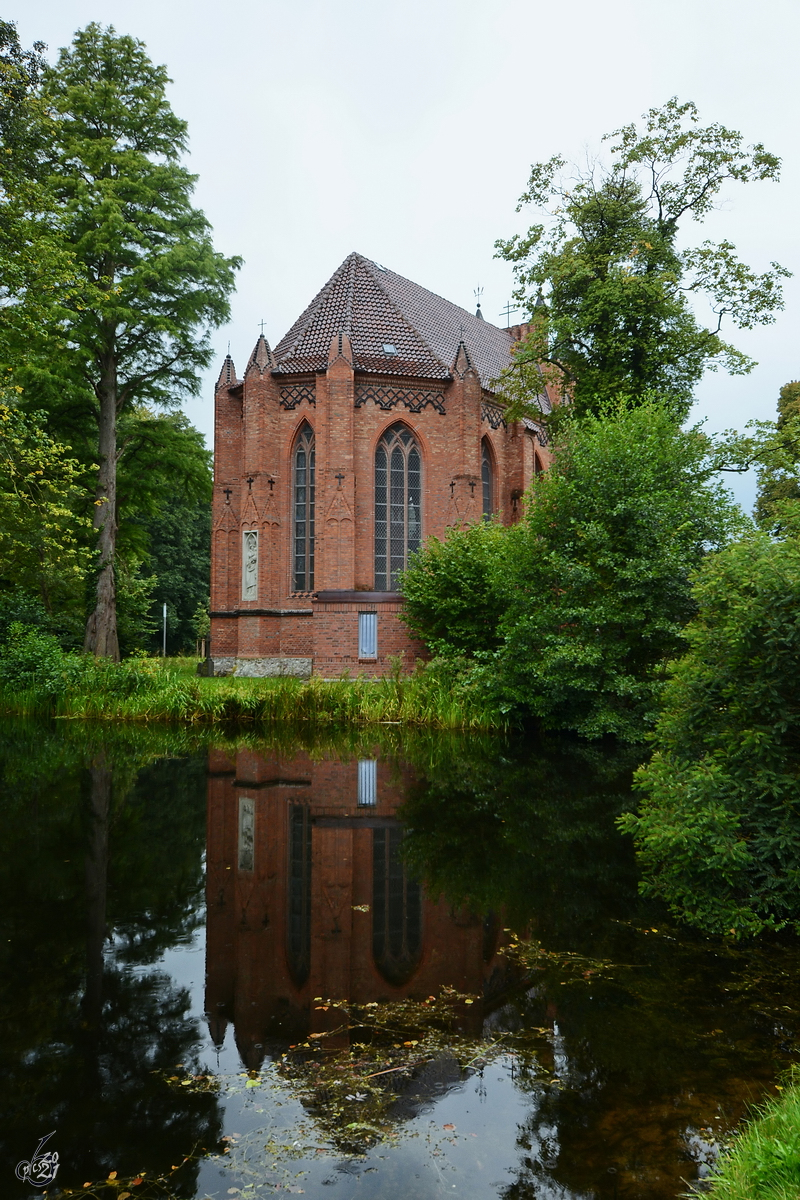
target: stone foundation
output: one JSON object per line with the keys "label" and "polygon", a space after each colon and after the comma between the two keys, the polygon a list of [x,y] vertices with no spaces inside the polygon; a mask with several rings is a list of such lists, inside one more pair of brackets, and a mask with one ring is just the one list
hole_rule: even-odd
{"label": "stone foundation", "polygon": [[257,678],[278,677],[292,677],[304,679],[310,678],[312,670],[312,659],[303,657],[264,657],[252,658],[230,657],[226,656],[209,659],[206,674],[214,676],[227,676]]}

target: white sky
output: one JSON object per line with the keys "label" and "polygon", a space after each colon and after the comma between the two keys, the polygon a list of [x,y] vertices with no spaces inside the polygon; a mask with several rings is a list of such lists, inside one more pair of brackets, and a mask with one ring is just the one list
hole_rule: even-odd
{"label": "white sky", "polygon": [[[10,0],[3,15],[17,22],[22,43],[45,40],[51,56],[91,19],[143,39],[152,58],[169,69],[173,109],[190,123],[191,169],[200,175],[195,199],[212,221],[218,250],[244,256],[230,327],[215,334],[219,357],[188,414],[212,441],[212,386],[228,343],[241,374],[264,319],[273,346],[350,250],[357,250],[469,309],[481,284],[485,317],[498,323],[512,288],[511,265],[493,259],[493,242],[527,226],[514,210],[532,164],[557,152],[576,162],[597,147],[601,136],[675,94],[698,104],[702,122],[721,121],[784,158],[782,183],[731,187],[721,210],[699,230],[703,236],[731,239],[746,262],[763,271],[773,258],[800,275],[798,114],[796,68],[800,7],[796,0],[561,0],[405,0],[402,4],[373,0],[216,0],[182,4],[166,0]],[[728,330],[734,342],[760,362],[747,378],[710,374],[700,387],[696,412],[714,429],[742,426],[749,418],[773,416],[779,386],[800,374],[795,334],[800,306],[800,277],[787,282],[785,310],[773,325],[750,332]],[[745,504],[752,498],[752,483],[742,480],[735,489]]]}

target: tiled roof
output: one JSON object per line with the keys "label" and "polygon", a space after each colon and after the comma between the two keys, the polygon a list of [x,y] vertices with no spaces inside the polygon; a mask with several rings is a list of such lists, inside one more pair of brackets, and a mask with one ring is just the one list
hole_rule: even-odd
{"label": "tiled roof", "polygon": [[461,339],[484,386],[488,386],[509,361],[513,339],[509,332],[497,327],[403,277],[353,252],[343,263],[275,348],[276,371],[289,374],[326,368],[331,336],[343,330],[351,339],[355,369],[383,374],[438,379],[448,379]]}

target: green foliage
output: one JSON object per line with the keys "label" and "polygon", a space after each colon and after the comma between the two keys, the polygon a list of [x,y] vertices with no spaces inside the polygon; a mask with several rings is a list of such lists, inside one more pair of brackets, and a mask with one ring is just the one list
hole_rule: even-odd
{"label": "green foliage", "polygon": [[54,441],[43,429],[44,413],[25,415],[7,404],[0,403],[0,589],[6,593],[20,587],[39,599],[50,614],[82,609],[84,579],[89,566],[89,556],[85,543],[92,524],[87,518],[76,515],[75,510],[83,491],[83,471],[66,447]]}
{"label": "green foliage", "polygon": [[643,892],[665,899],[678,915],[707,931],[749,935],[788,923],[800,930],[800,570],[800,540],[795,536],[776,542],[761,533],[710,557],[699,571],[693,593],[699,612],[685,632],[690,651],[674,665],[655,739],[656,750],[651,762],[639,772],[638,782],[645,795],[638,815],[624,817],[621,827],[633,834],[644,871]]}
{"label": "green foliage", "polygon": [[781,1094],[756,1110],[751,1121],[738,1136],[729,1155],[722,1161],[720,1174],[712,1180],[709,1193],[713,1200],[793,1200],[800,1192],[800,1076],[795,1068],[780,1089]]}
{"label": "green foliage", "polygon": [[772,529],[780,525],[779,510],[786,501],[800,501],[800,382],[794,381],[784,385],[779,392],[777,425],[767,453],[762,455],[758,470],[759,486],[755,515],[760,525],[765,528]]}
{"label": "green foliage", "polygon": [[36,42],[30,51],[21,47],[14,23],[0,20],[0,369],[4,383],[9,381],[15,370],[41,352],[51,332],[61,321],[63,305],[80,283],[71,248],[58,237],[56,214],[44,182],[44,156],[54,128],[41,99],[40,90],[45,65],[42,42]]}
{"label": "green foliage", "polygon": [[415,635],[423,639],[435,655],[470,655],[499,646],[499,622],[506,603],[503,586],[504,567],[507,554],[507,531],[497,524],[481,522],[466,527],[450,530],[443,541],[431,536],[411,558],[400,584],[405,600],[404,620]]}
{"label": "green foliage", "polygon": [[[543,365],[545,378],[573,400],[578,412],[591,411],[616,396],[640,397],[650,390],[669,400],[676,416],[686,416],[695,386],[705,370],[721,366],[733,373],[748,373],[754,362],[719,336],[725,317],[741,329],[771,322],[782,304],[781,279],[790,273],[776,263],[759,275],[737,260],[732,243],[725,241],[681,249],[678,244],[679,225],[685,220],[703,221],[727,181],[777,180],[781,162],[759,144],[746,148],[740,134],[721,125],[699,126],[696,106],[673,99],[644,115],[644,129],[629,124],[609,135],[613,162],[565,177],[566,160],[559,156],[534,166],[517,211],[529,203],[545,211],[545,222],[533,225],[526,234],[496,243],[499,256],[513,262],[519,287],[515,296],[531,313],[532,329],[501,382],[514,411],[524,411],[541,389],[538,375],[531,381],[525,365]],[[717,320],[706,329],[692,310],[693,296],[709,301]],[[542,304],[541,288],[547,288],[547,305]]]}
{"label": "green foliage", "polygon": [[209,363],[208,330],[229,318],[228,298],[239,259],[226,259],[213,250],[207,218],[189,202],[196,180],[179,162],[187,140],[187,125],[173,113],[166,98],[167,72],[150,61],[141,42],[94,23],[76,34],[71,47],[61,50],[56,65],[45,72],[44,97],[57,123],[50,163],[50,186],[63,218],[64,231],[85,270],[89,290],[72,309],[64,358],[71,362],[72,382],[93,412],[95,404],[94,389],[109,355],[116,368],[119,410],[148,403],[173,407],[182,394],[197,393],[197,371]]}
{"label": "green foliage", "polygon": [[[191,203],[195,179],[180,163],[186,147],[186,125],[171,110],[166,97],[167,72],[150,61],[141,42],[94,23],[76,34],[71,47],[61,50],[56,66],[44,68],[39,94],[49,133],[42,170],[53,239],[73,256],[81,283],[61,298],[57,320],[46,322],[47,343],[14,369],[26,406],[47,407],[51,429],[74,447],[82,461],[94,461],[98,473],[92,508],[98,551],[97,606],[87,627],[86,646],[97,653],[118,657],[114,571],[117,523],[129,516],[126,483],[133,479],[139,509],[153,511],[154,478],[163,496],[180,436],[190,427],[158,423],[146,406],[173,408],[200,387],[198,372],[210,362],[209,331],[227,319],[238,258],[225,258],[213,249],[208,221]],[[140,459],[154,461],[159,434],[162,439],[160,473],[143,472]],[[123,464],[117,493],[117,461],[129,457],[128,480]]]}
{"label": "green foliage", "polygon": [[[39,638],[48,636],[43,630],[21,627],[14,636],[22,640],[23,669],[5,686],[0,674],[0,713],[26,715],[56,714],[73,718],[142,721],[157,720],[209,724],[231,721],[248,723],[275,722],[328,726],[384,722],[444,728],[498,729],[507,727],[508,719],[489,706],[477,688],[459,678],[449,664],[440,659],[408,676],[397,674],[379,680],[355,679],[301,681],[293,678],[257,679],[201,679],[183,669],[182,659],[163,668],[158,660],[133,656],[122,664],[68,652],[59,660],[48,658],[48,674],[40,676],[37,664]],[[56,655],[57,639],[46,640],[48,654]],[[33,649],[28,650],[28,637],[34,638]],[[12,653],[7,646],[0,653]]]}
{"label": "green foliage", "polygon": [[192,617],[191,625],[196,639],[199,640],[207,638],[210,634],[211,624],[208,598],[204,601],[199,602]]}
{"label": "green foliage", "polygon": [[562,426],[561,443],[552,468],[535,480],[525,521],[516,529],[507,568],[512,597],[501,623],[504,643],[492,668],[484,668],[488,688],[495,685],[506,704],[531,712],[546,728],[574,730],[589,738],[611,733],[630,740],[640,740],[655,721],[665,674],[665,661],[684,649],[683,628],[695,610],[688,579],[709,549],[722,545],[745,520],[727,493],[713,478],[713,447],[699,428],[680,430],[665,407],[650,400],[633,409],[620,403]]}
{"label": "green foliage", "polygon": [[[208,601],[210,568],[210,503],[204,499],[191,502],[177,500],[164,504],[160,512],[146,522],[150,546],[147,565],[155,580],[150,615],[156,622],[155,634],[147,644],[151,650],[161,653],[161,623],[162,603],[167,602],[167,653],[194,652],[196,639],[209,633]],[[205,613],[205,632],[198,635],[196,620],[198,610]]]}

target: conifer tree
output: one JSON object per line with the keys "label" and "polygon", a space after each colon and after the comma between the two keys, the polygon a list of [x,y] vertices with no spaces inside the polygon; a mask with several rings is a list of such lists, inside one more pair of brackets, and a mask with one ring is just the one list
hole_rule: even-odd
{"label": "conifer tree", "polygon": [[94,23],[76,34],[71,46],[61,50],[56,65],[45,72],[43,94],[55,127],[49,165],[49,185],[59,212],[61,230],[84,274],[83,288],[70,305],[57,358],[59,381],[77,422],[82,410],[96,421],[98,468],[94,512],[98,557],[96,602],[86,626],[85,650],[114,659],[119,657],[116,617],[115,564],[118,519],[117,467],[126,445],[119,440],[119,418],[139,406],[175,407],[183,396],[198,392],[198,370],[210,362],[209,331],[226,321],[239,258],[225,258],[213,249],[208,219],[190,203],[195,179],[180,162],[187,143],[187,125],[173,113],[166,97],[168,78],[165,68],[152,63],[140,41]]}

